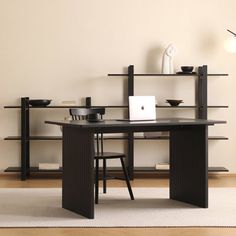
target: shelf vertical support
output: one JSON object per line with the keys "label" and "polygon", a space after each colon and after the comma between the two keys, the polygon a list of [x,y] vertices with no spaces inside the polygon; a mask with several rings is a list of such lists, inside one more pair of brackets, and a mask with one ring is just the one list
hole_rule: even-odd
{"label": "shelf vertical support", "polygon": [[[128,157],[126,160],[126,165],[128,169],[128,173],[131,180],[135,179],[134,178],[134,134],[133,132],[129,132],[128,135]],[[134,96],[134,67],[133,65],[129,65],[128,68],[128,96],[127,101],[129,97],[130,96]],[[129,111],[128,112],[129,114]]]}
{"label": "shelf vertical support", "polygon": [[197,118],[200,119],[207,119],[207,67],[206,65],[202,65],[204,66],[198,67],[198,73],[197,90]]}
{"label": "shelf vertical support", "polygon": [[29,99],[28,97],[25,97],[21,98],[21,180],[26,180],[26,179],[30,174],[30,157],[29,131]]}

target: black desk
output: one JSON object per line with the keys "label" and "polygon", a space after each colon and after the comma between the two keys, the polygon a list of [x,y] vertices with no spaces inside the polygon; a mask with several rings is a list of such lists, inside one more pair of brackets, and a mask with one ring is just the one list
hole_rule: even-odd
{"label": "black desk", "polygon": [[170,131],[170,198],[176,200],[189,203],[201,207],[208,208],[208,126],[220,123],[226,123],[222,121],[203,120],[195,119],[175,118],[173,119],[159,119],[155,121],[139,122],[135,122],[108,120],[103,122],[91,123],[84,121],[46,121],[45,123],[63,126],[63,173],[62,196],[62,207],[82,215],[88,218],[94,218],[94,133],[98,131],[106,133],[139,132],[150,131]]}

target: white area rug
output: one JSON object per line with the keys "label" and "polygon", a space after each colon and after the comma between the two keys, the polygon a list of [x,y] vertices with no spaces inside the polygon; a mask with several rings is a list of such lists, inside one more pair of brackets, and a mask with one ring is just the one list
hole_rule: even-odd
{"label": "white area rug", "polygon": [[100,204],[95,206],[95,219],[91,220],[87,219],[69,211],[61,208],[61,189],[37,188],[24,188],[4,189],[0,188],[0,227],[143,227],[200,226],[236,226],[236,188],[214,188],[210,189],[209,198],[209,209],[195,207],[191,205],[168,199],[169,193],[168,188],[135,188],[133,189],[136,200],[134,201],[129,200],[129,196],[126,188],[109,188],[107,194],[100,194]]}

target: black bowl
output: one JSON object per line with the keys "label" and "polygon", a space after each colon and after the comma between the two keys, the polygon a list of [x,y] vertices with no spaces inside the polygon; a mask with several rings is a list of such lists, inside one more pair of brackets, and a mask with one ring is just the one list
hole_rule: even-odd
{"label": "black bowl", "polygon": [[183,103],[183,100],[174,100],[169,99],[165,100],[172,106],[175,107],[179,105],[181,103]]}
{"label": "black bowl", "polygon": [[186,73],[191,73],[193,71],[194,67],[192,66],[181,66],[181,70]]}
{"label": "black bowl", "polygon": [[51,101],[52,100],[44,99],[31,99],[33,100],[29,100],[29,104],[33,107],[45,107],[49,105]]}

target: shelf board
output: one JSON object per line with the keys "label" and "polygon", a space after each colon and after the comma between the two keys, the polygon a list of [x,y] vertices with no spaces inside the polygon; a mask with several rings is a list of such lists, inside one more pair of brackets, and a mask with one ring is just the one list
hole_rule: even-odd
{"label": "shelf board", "polygon": [[217,105],[213,106],[207,106],[207,108],[229,108],[229,106],[221,105]]}
{"label": "shelf board", "polygon": [[207,74],[207,76],[229,76],[229,74],[225,73],[218,73],[220,74],[216,73],[211,73],[213,74]]}
{"label": "shelf board", "polygon": [[211,140],[227,140],[230,138],[223,136],[209,136],[208,139]]}
{"label": "shelf board", "polygon": [[[46,140],[44,141],[51,140],[62,140],[62,137],[60,136],[30,136],[30,139],[28,140],[37,141],[42,141]],[[5,138],[3,139],[5,140],[19,140],[22,138],[19,136],[9,136]]]}
{"label": "shelf board", "polygon": [[[166,105],[156,105],[156,108],[160,109],[164,108],[171,109],[183,109],[185,108],[190,109],[188,108],[192,109],[192,108],[196,109],[199,107],[195,105],[183,105],[172,107],[174,106]],[[75,108],[85,108],[85,106],[48,106],[46,107],[28,107],[31,109],[53,109],[62,108],[66,109]],[[128,105],[106,105],[102,106],[90,106],[93,108],[102,108],[100,107],[109,108],[128,108]],[[228,106],[224,105],[211,105],[206,107],[210,108],[228,108]],[[4,106],[4,108],[21,108],[21,106]]]}
{"label": "shelf board", "polygon": [[[155,173],[167,173],[168,175],[169,171],[170,170],[158,170],[154,168],[156,167],[134,167],[134,171],[138,172]],[[224,167],[209,167],[208,170],[208,172],[229,172],[229,170]],[[117,172],[121,170],[121,168],[119,167],[111,167],[109,168],[108,169],[108,170],[116,172],[117,170]]]}
{"label": "shelf board", "polygon": [[[154,172],[159,173],[157,172],[162,173],[169,173],[169,170],[158,170],[154,168],[156,167],[135,167],[134,170],[138,172],[138,171],[143,172]],[[224,167],[209,167],[208,170],[208,172],[229,172],[229,170]]]}
{"label": "shelf board", "polygon": [[[169,173],[169,171],[167,170],[158,170],[153,167],[135,167],[134,170],[136,172],[156,173]],[[39,170],[39,168],[37,167],[30,167],[30,172],[35,173],[35,172],[40,173],[55,173],[62,172],[62,168],[55,170]],[[208,170],[210,172],[228,172],[229,170],[224,167],[209,167]],[[9,167],[3,172],[20,172],[21,168],[19,167]],[[121,168],[119,167],[110,167],[112,168],[108,168],[107,167],[108,171],[112,171],[116,172],[121,171]]]}
{"label": "shelf board", "polygon": [[[62,140],[62,137],[60,136],[31,136],[30,139],[32,141],[45,141]],[[161,136],[151,137],[137,136],[133,138],[136,140],[169,140],[169,136],[164,136],[165,135]],[[104,140],[124,140],[128,139],[127,136],[104,136]],[[208,139],[211,140],[228,140],[228,138],[224,136],[209,136]],[[9,136],[3,139],[5,140],[12,141],[16,140],[20,141],[20,136]]]}
{"label": "shelf board", "polygon": [[[172,106],[168,105],[164,106],[163,105],[159,106],[157,104],[156,108],[162,108],[177,109],[188,108],[192,108],[196,109],[199,107],[194,105],[190,106],[181,105],[179,106]],[[212,106],[207,106],[207,108],[228,108],[228,106],[222,105],[210,105]]]}
{"label": "shelf board", "polygon": [[[165,135],[167,136],[161,135],[163,136],[150,137],[138,136],[134,137],[134,140],[169,140],[169,136]],[[113,136],[115,137],[109,136],[111,137],[104,137],[104,140],[123,140],[128,139],[128,137],[122,136],[118,137],[120,136]],[[228,138],[224,136],[210,136],[209,135],[208,140],[228,140]]]}
{"label": "shelf board", "polygon": [[[86,108],[86,106],[53,106],[39,107],[35,107],[29,106],[30,109],[55,109],[55,108],[57,109],[64,108],[68,109],[73,108]],[[102,106],[91,106],[91,108],[104,108],[102,107],[107,108],[128,108],[128,105],[106,105]],[[4,106],[4,108],[21,108],[21,106],[17,106],[14,105],[10,106]]]}
{"label": "shelf board", "polygon": [[198,106],[190,105],[191,106],[185,105],[174,106],[166,105],[156,105],[156,108],[160,109],[164,108],[171,109],[183,109],[188,108],[186,109],[191,108],[192,108],[196,109],[197,107]]}
{"label": "shelf board", "polygon": [[[168,74],[152,73],[140,73],[142,74],[138,73],[139,74],[135,73],[137,74],[133,74],[133,76],[148,76],[165,77],[184,77],[182,76],[187,77],[185,76],[190,77],[191,75],[191,77],[195,76],[195,77],[199,75],[197,74]],[[128,77],[128,74],[121,74],[117,73],[119,74],[108,74],[108,76],[113,77]],[[228,76],[228,74],[224,73],[210,73],[212,74],[207,74],[207,76]]]}
{"label": "shelf board", "polygon": [[[62,168],[60,166],[60,169],[50,170],[39,170],[39,168],[37,167],[30,167],[30,172],[35,173],[33,172],[42,173],[46,173],[44,172],[48,173],[46,172],[55,173],[62,172]],[[9,167],[5,170],[3,171],[6,172],[20,172],[21,170],[21,168],[19,167]]]}

